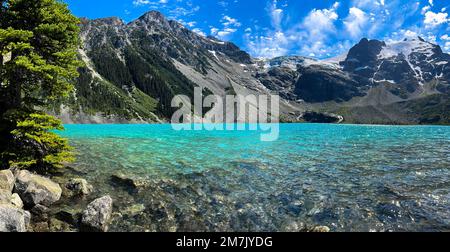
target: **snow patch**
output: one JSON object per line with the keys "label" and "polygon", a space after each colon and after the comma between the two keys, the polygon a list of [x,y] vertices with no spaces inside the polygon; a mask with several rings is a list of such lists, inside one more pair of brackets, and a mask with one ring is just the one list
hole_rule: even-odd
{"label": "snow patch", "polygon": [[382,50],[379,55],[379,59],[386,59],[394,57],[403,54],[409,60],[410,55],[415,52],[419,53],[424,54],[428,57],[430,57],[434,54],[433,51],[433,44],[415,39],[411,39],[413,40],[408,40],[387,44]]}
{"label": "snow patch", "polygon": [[434,64],[439,66],[440,65],[445,65],[449,63],[446,61],[441,61]]}
{"label": "snow patch", "polygon": [[220,60],[217,55],[216,51],[208,50],[219,62]]}
{"label": "snow patch", "polygon": [[222,41],[217,41],[210,39],[208,39],[209,41],[217,44],[223,45],[226,43]]}

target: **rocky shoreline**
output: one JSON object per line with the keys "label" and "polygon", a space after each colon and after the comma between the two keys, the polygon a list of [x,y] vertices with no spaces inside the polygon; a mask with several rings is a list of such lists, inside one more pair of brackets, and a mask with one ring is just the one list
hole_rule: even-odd
{"label": "rocky shoreline", "polygon": [[[0,171],[0,232],[62,232],[85,231],[104,232],[108,230],[108,226],[112,215],[112,207],[113,202],[111,196],[103,196],[89,203],[83,211],[77,212],[72,209],[62,210],[54,207],[60,200],[76,197],[82,198],[90,194],[93,190],[92,186],[84,179],[80,178],[70,178],[65,182],[60,184],[55,182],[49,178],[29,172],[25,170],[9,169]],[[57,181],[62,182],[66,179],[59,177]]]}
{"label": "rocky shoreline", "polygon": [[[82,173],[72,168],[67,168],[62,172],[46,177],[23,170],[12,169],[0,171],[0,232],[105,232],[112,231],[151,232],[166,231],[170,232],[183,231],[235,231],[236,219],[250,223],[257,223],[256,218],[265,218],[254,212],[249,204],[235,212],[224,195],[219,194],[213,190],[205,191],[201,188],[196,188],[187,181],[202,182],[204,174],[188,176],[187,180],[183,177],[177,181],[168,179],[154,180],[145,177],[119,172],[110,175],[108,179],[110,186],[120,192],[112,197],[102,190],[96,190],[86,179],[82,178]],[[275,231],[302,232],[327,232],[331,230],[327,227],[307,225],[303,222],[293,221],[284,225],[284,230]],[[147,200],[139,203],[136,199],[143,197]],[[109,229],[113,225],[113,230]]]}

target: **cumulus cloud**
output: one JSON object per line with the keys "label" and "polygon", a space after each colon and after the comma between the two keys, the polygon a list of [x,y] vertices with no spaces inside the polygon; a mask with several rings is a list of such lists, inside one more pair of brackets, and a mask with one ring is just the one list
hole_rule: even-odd
{"label": "cumulus cloud", "polygon": [[309,56],[314,56],[320,57],[327,56],[329,48],[330,48],[326,42],[331,37],[336,33],[336,28],[335,23],[339,17],[337,10],[341,4],[339,2],[335,2],[330,8],[326,9],[314,9],[308,14],[300,25],[300,29],[305,31],[305,34],[303,34],[303,38],[306,43],[301,47],[300,52]]}
{"label": "cumulus cloud", "polygon": [[448,13],[441,12],[437,13],[436,13],[432,11],[427,11],[425,14],[424,24],[428,27],[435,27],[439,25],[444,24],[449,22],[448,15]]}
{"label": "cumulus cloud", "polygon": [[368,22],[369,18],[369,17],[365,12],[358,8],[354,7],[351,7],[353,8],[350,8],[348,17],[345,19],[344,24],[346,28],[347,31],[352,38],[360,38],[361,35],[364,28]]}
{"label": "cumulus cloud", "polygon": [[196,33],[201,36],[206,37],[206,33],[202,31],[202,30],[198,28],[194,28],[192,31]]}
{"label": "cumulus cloud", "polygon": [[338,15],[336,11],[337,3],[330,9],[315,9],[310,12],[306,17],[303,22],[303,26],[314,40],[320,40],[329,33],[335,31],[335,27],[334,22],[338,19]]}
{"label": "cumulus cloud", "polygon": [[222,25],[222,28],[220,29],[216,27],[210,27],[210,34],[222,40],[228,40],[232,34],[238,31],[238,29],[241,25],[241,23],[235,18],[233,18],[227,15],[224,15],[221,19],[220,21]]}

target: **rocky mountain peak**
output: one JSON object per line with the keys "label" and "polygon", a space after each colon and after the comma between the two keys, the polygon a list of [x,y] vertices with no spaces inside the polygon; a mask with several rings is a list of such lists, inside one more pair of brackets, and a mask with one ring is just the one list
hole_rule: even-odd
{"label": "rocky mountain peak", "polygon": [[341,64],[345,71],[354,71],[361,67],[367,66],[371,66],[375,65],[379,55],[382,50],[386,45],[386,43],[382,41],[376,40],[370,40],[364,37],[360,42],[350,49],[345,60]]}
{"label": "rocky mountain peak", "polygon": [[166,19],[162,13],[158,11],[152,10],[143,14],[139,19],[147,19],[156,20],[165,21]]}
{"label": "rocky mountain peak", "polygon": [[414,36],[412,37],[408,37],[403,40],[403,41],[407,42],[405,41],[415,41],[426,42],[422,37],[418,36]]}
{"label": "rocky mountain peak", "polygon": [[134,21],[130,23],[133,27],[133,25],[136,26],[136,25],[141,26],[143,25],[148,26],[151,24],[153,26],[157,25],[160,26],[167,28],[171,25],[169,25],[169,20],[160,12],[152,10],[152,11],[147,12],[140,17]]}

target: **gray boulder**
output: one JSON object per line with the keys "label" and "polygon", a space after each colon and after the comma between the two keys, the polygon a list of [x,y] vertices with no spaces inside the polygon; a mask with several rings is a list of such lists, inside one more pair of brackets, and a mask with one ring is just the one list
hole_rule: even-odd
{"label": "gray boulder", "polygon": [[88,232],[105,232],[108,230],[108,226],[112,215],[112,207],[113,201],[110,196],[105,196],[95,200],[89,204],[84,212],[83,211],[81,222],[81,231]]}
{"label": "gray boulder", "polygon": [[15,192],[17,192],[23,201],[26,206],[31,207],[40,204],[45,206],[49,206],[59,200],[61,196],[62,190],[60,186],[56,183],[49,179],[38,175],[36,175],[24,170],[17,172],[17,175],[15,185]]}
{"label": "gray boulder", "polygon": [[90,194],[93,190],[93,188],[85,179],[77,178],[72,178],[74,179],[70,179],[66,184],[66,188],[71,191],[72,194],[74,195],[81,196]]}
{"label": "gray boulder", "polygon": [[28,226],[30,222],[30,213],[14,206],[10,204],[0,204],[0,232],[26,232]]}
{"label": "gray boulder", "polygon": [[20,197],[17,193],[15,193],[11,195],[11,198],[10,203],[18,208],[23,208],[24,206],[23,202]]}
{"label": "gray boulder", "polygon": [[0,189],[0,204],[10,204],[18,208],[23,208],[23,203],[21,199],[18,194],[14,193],[13,195],[9,190],[4,190]]}
{"label": "gray boulder", "polygon": [[139,177],[132,175],[126,174],[119,172],[120,173],[113,174],[111,177],[112,182],[120,186],[127,187],[127,188],[135,190],[144,189],[150,185],[149,181],[144,178]]}
{"label": "gray boulder", "polygon": [[0,170],[0,190],[6,190],[11,192],[13,190],[15,179],[14,174],[9,170]]}
{"label": "gray boulder", "polygon": [[0,205],[1,203],[5,204],[9,204],[11,200],[12,195],[11,192],[12,191],[0,189]]}

